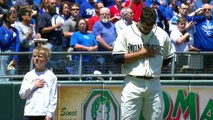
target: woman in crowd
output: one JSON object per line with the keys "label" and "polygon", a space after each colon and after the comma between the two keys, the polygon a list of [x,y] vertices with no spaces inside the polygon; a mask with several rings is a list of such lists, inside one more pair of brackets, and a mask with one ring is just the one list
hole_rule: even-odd
{"label": "woman in crowd", "polygon": [[[19,52],[20,44],[19,34],[17,29],[11,26],[16,20],[16,14],[12,12],[9,11],[9,12],[4,13],[3,18],[4,22],[2,26],[0,28],[0,48],[1,52],[8,52],[6,53],[13,52]],[[16,66],[18,56],[16,55],[0,55],[0,75],[6,75],[7,73],[7,68],[11,68],[11,67],[15,68]],[[0,80],[6,81],[10,80],[8,78],[6,79],[2,79]]]}
{"label": "woman in crowd", "polygon": [[[88,24],[86,20],[84,19],[80,19],[78,23],[77,22],[78,27],[78,31],[73,34],[71,38],[71,41],[70,46],[74,48],[74,51],[87,51],[92,52],[97,50],[98,46],[98,44],[93,34],[87,32],[88,28]],[[97,64],[94,60],[96,59],[93,56],[89,55],[84,55],[83,58],[83,65],[84,67],[82,68],[84,73],[90,73],[94,71],[94,68],[91,67],[94,67],[96,63]],[[73,59],[75,60],[79,60],[79,55],[73,55]]]}

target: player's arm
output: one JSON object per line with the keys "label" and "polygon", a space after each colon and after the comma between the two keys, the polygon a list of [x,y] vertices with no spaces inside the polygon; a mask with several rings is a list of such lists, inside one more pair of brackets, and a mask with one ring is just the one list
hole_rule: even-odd
{"label": "player's arm", "polygon": [[142,58],[142,56],[138,51],[137,53],[133,53],[129,54],[130,53],[121,54],[117,54],[113,55],[113,59],[116,64],[119,64],[130,63],[140,58]]}
{"label": "player's arm", "polygon": [[156,49],[148,48],[145,44],[144,46],[140,51],[132,53],[116,54],[113,55],[113,58],[114,62],[119,64],[120,62],[120,64],[125,63],[130,63],[142,58],[154,57],[157,53],[157,50]]}
{"label": "player's arm", "polygon": [[124,64],[124,54],[113,54],[113,59],[114,63],[119,64]]}

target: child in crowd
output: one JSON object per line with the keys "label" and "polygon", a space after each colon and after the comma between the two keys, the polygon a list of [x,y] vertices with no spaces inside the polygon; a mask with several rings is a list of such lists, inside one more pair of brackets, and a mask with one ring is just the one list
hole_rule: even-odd
{"label": "child in crowd", "polygon": [[32,70],[27,73],[24,77],[19,94],[22,99],[26,99],[26,102],[24,110],[24,120],[53,120],[55,110],[56,110],[57,103],[57,99],[58,85],[57,78],[54,73],[50,70],[46,68],[46,65],[50,58],[50,51],[49,49],[44,47],[40,44],[38,44],[38,45],[33,51],[33,62],[36,68]]}
{"label": "child in crowd", "polygon": [[187,21],[186,18],[182,17],[180,17],[179,19],[178,17],[177,23],[177,27],[172,30],[170,36],[170,37],[172,41],[172,43],[173,43],[176,50],[176,51],[180,52],[193,51],[200,51],[197,48],[193,47],[194,42],[192,38],[190,33],[186,30],[186,25]]}

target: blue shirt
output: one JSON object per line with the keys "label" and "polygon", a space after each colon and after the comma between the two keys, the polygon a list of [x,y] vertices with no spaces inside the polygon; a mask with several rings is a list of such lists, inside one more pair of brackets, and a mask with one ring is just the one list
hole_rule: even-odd
{"label": "blue shirt", "polygon": [[87,2],[85,2],[81,4],[80,7],[79,16],[82,18],[88,18],[88,19],[92,17],[94,14],[95,16],[95,13],[94,4]]}
{"label": "blue shirt", "polygon": [[[15,52],[19,52],[20,46],[20,42],[19,33],[16,28],[12,27],[14,28],[12,28],[14,32],[13,32],[5,27],[3,24],[0,28],[0,45],[1,51],[11,50],[11,51]],[[13,56],[13,60],[17,61],[18,57],[19,56],[15,55]]]}
{"label": "blue shirt", "polygon": [[168,21],[172,19],[172,18],[175,14],[175,11],[169,6],[168,5],[165,9],[166,16],[166,20],[168,20]]}
{"label": "blue shirt", "polygon": [[[146,6],[149,7],[150,7],[151,4],[153,4],[153,1],[159,3],[160,3],[160,0],[149,0],[145,0],[146,2]],[[167,0],[165,0],[166,5],[167,7],[168,3]]]}
{"label": "blue shirt", "polygon": [[[82,33],[78,31],[79,32],[76,32],[72,35],[70,40],[71,42],[70,41],[70,46],[72,46],[72,48],[75,44],[79,44],[87,47],[92,46],[97,46],[98,44],[93,34],[89,33]],[[91,56],[88,55],[84,55],[83,60],[85,62],[89,61],[91,57]],[[73,55],[73,59],[79,60],[79,55]],[[74,49],[74,51],[80,51],[82,50],[78,50]]]}
{"label": "blue shirt", "polygon": [[[106,43],[110,46],[112,46],[112,45],[115,40],[117,36],[117,34],[114,24],[110,22],[106,23],[102,23],[100,20],[98,21],[94,24],[92,31],[92,35],[93,33],[96,38],[98,35],[102,35],[101,36]],[[107,51],[107,50],[99,45],[99,46],[98,50],[101,51]]]}
{"label": "blue shirt", "polygon": [[74,1],[80,5],[85,2],[87,2],[87,0],[76,0]]}
{"label": "blue shirt", "polygon": [[213,51],[213,16],[208,20],[203,16],[196,16],[195,18],[194,16],[194,21],[196,32],[194,35],[194,43],[195,47],[199,48],[202,51]]}

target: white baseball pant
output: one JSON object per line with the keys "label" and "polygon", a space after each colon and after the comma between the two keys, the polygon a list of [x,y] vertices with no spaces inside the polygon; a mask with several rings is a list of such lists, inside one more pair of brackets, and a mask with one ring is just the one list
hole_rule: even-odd
{"label": "white baseball pant", "polygon": [[162,90],[161,86],[160,81],[159,79],[147,80],[145,80],[133,77],[127,76],[125,79],[124,85],[121,98],[121,120],[139,120],[140,116],[141,112],[142,113],[145,120],[163,120],[163,113],[164,109],[163,100]]}

